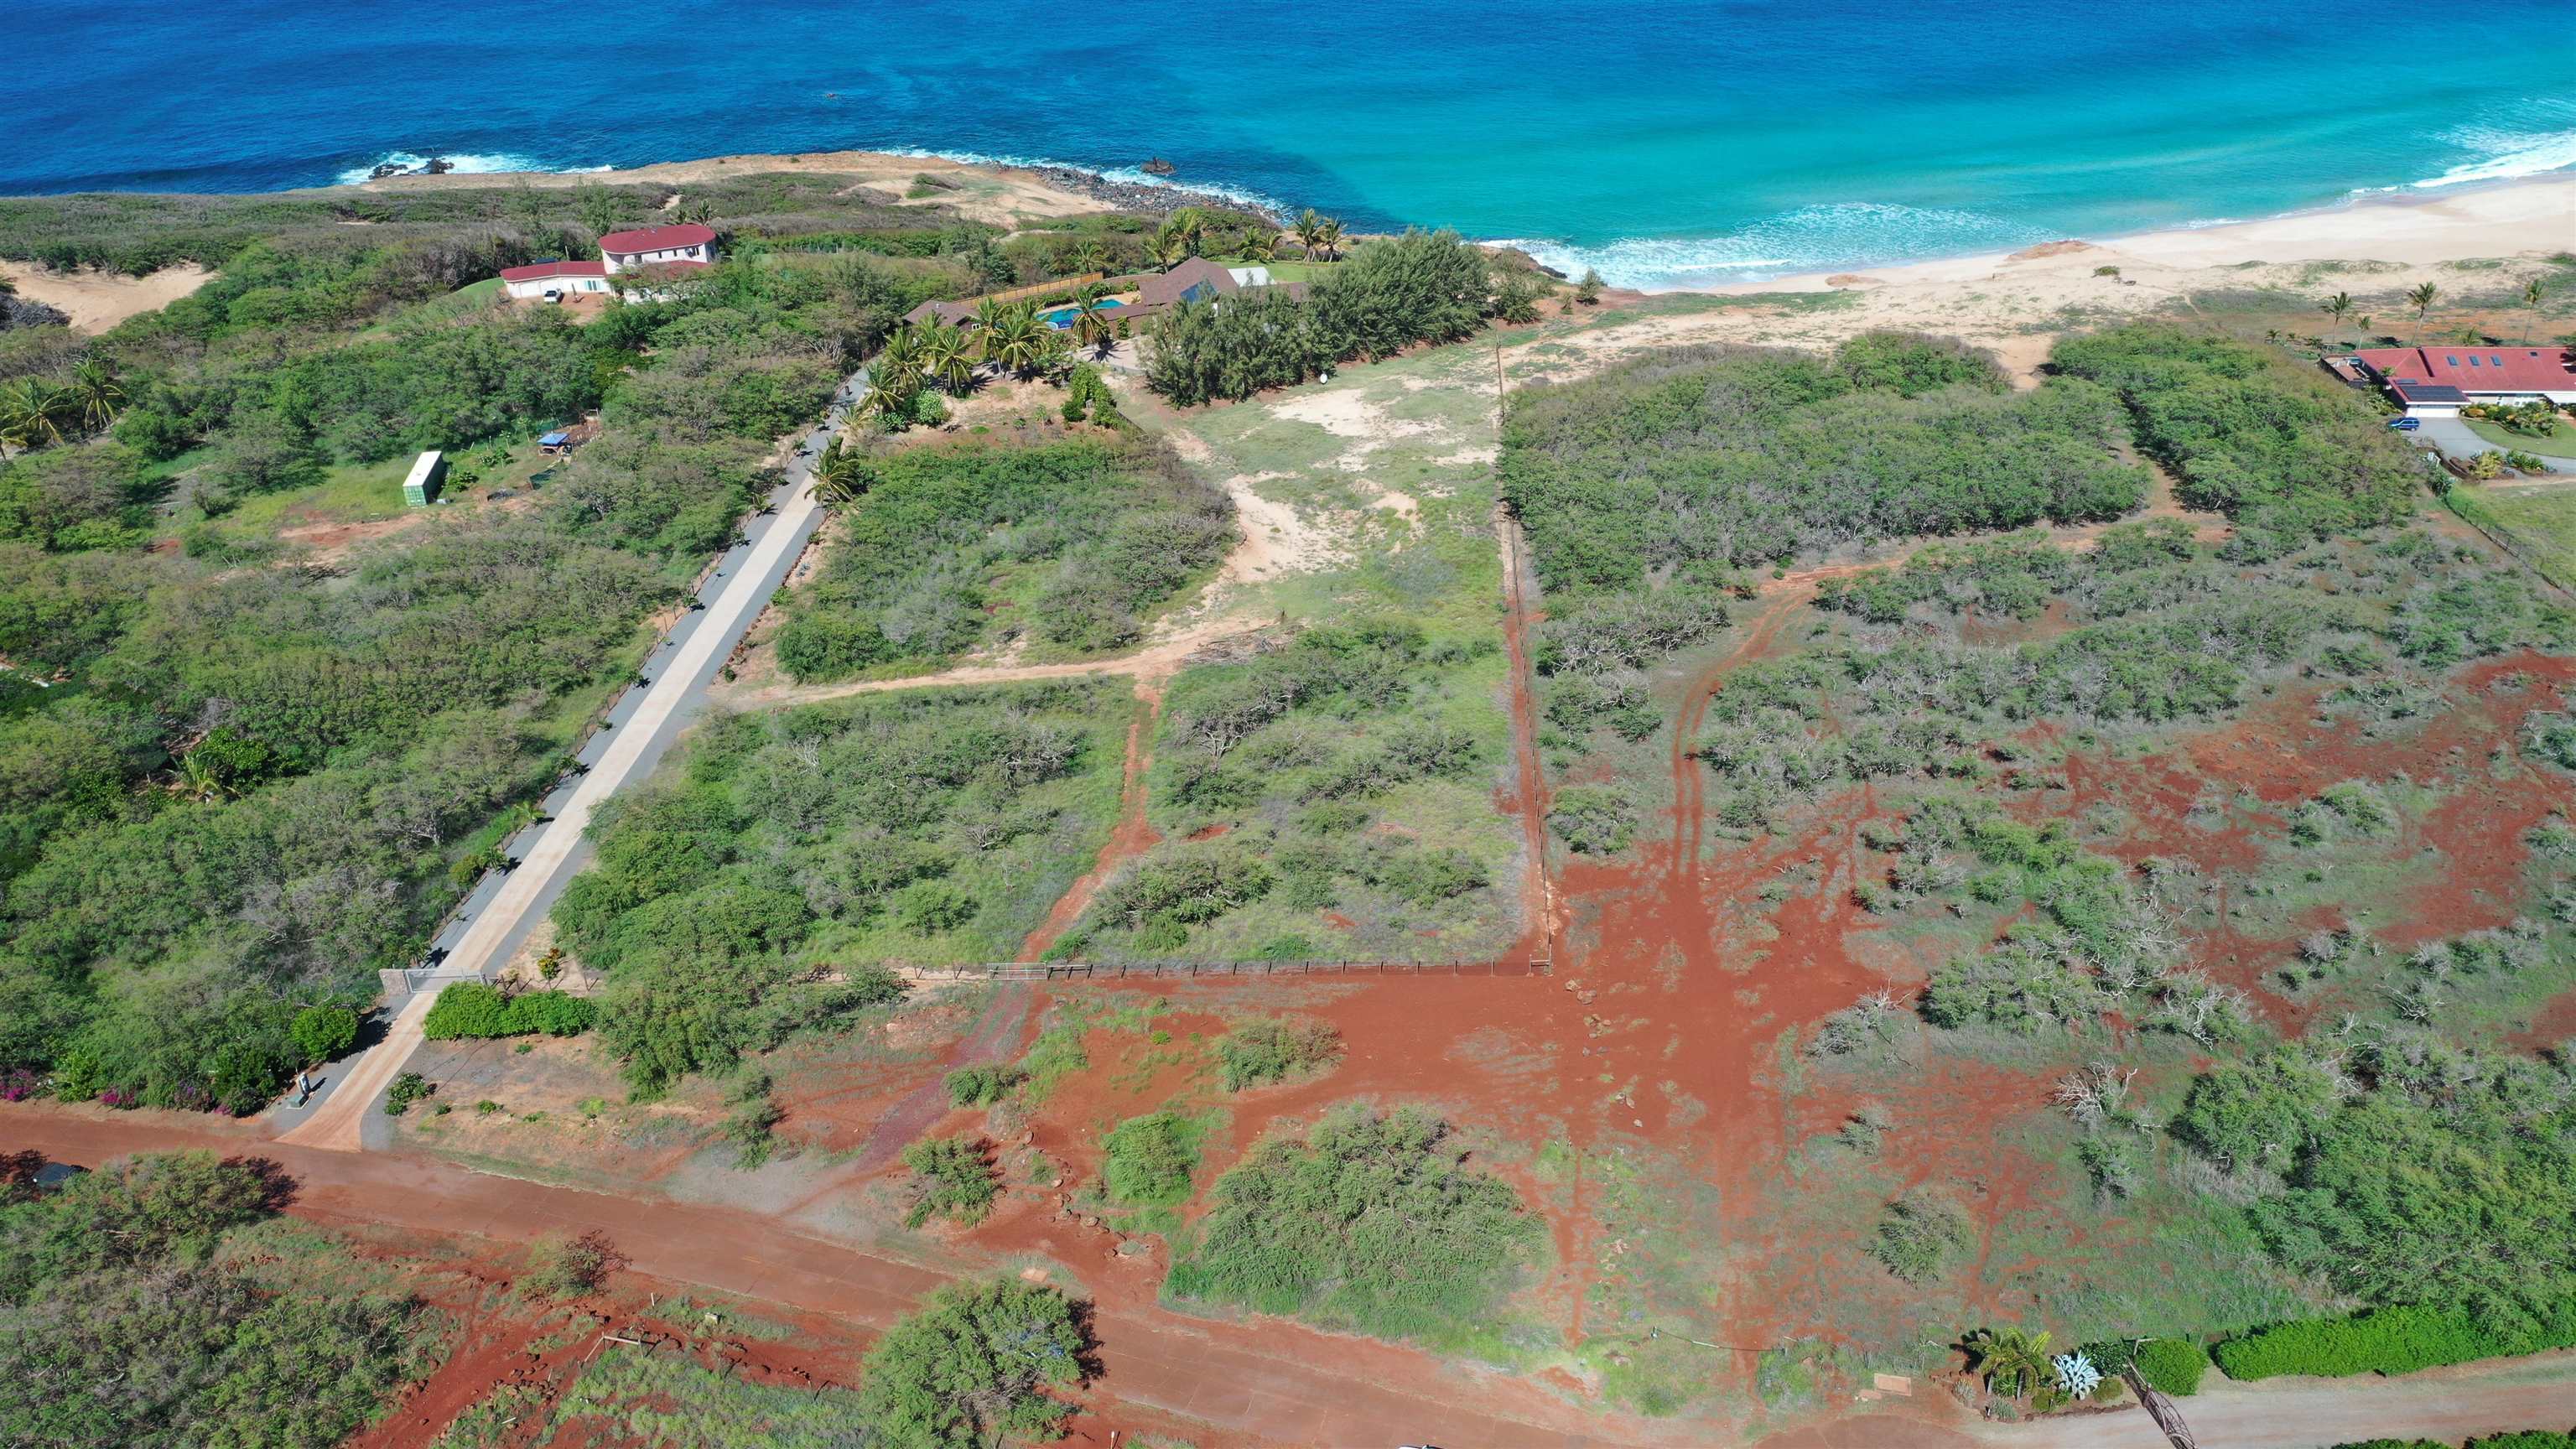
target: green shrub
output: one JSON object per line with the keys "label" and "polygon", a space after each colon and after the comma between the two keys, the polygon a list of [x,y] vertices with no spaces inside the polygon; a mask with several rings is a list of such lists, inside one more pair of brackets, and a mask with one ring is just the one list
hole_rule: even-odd
{"label": "green shrub", "polygon": [[1626,848],[1636,829],[1634,806],[1625,792],[1608,785],[1572,785],[1556,791],[1547,819],[1550,829],[1574,851],[1585,854],[1607,855]]}
{"label": "green shrub", "polygon": [[290,1023],[290,1034],[309,1062],[320,1063],[335,1059],[354,1046],[360,1027],[357,1011],[344,1005],[318,1005],[301,1010]]}
{"label": "green shrub", "polygon": [[2416,1306],[2383,1308],[2350,1317],[2300,1320],[2278,1324],[2220,1342],[2210,1352],[2231,1379],[2248,1381],[2285,1374],[2343,1376],[2366,1373],[2401,1374],[2427,1368],[2576,1345],[2576,1304],[2571,1302],[2528,1329],[2503,1329],[2471,1312]]}
{"label": "green shrub", "polygon": [[418,1072],[402,1072],[389,1089],[383,1109],[385,1115],[396,1116],[403,1115],[414,1102],[435,1094],[436,1086]]}
{"label": "green shrub", "polygon": [[429,1040],[490,1039],[541,1033],[570,1037],[588,1029],[596,1019],[597,1009],[589,1000],[554,990],[524,991],[511,995],[480,981],[457,982],[443,989],[423,1021],[423,1033]]}
{"label": "green shrub", "polygon": [[917,1227],[934,1215],[969,1225],[983,1221],[999,1193],[987,1143],[962,1136],[920,1140],[906,1147],[901,1158],[914,1175],[909,1190],[913,1198],[905,1219],[907,1227]]}
{"label": "green shrub", "polygon": [[1213,1209],[1203,1221],[1196,1244],[1177,1255],[1165,1285],[1172,1297],[1222,1302],[1384,1337],[1454,1342],[1484,1330],[1546,1243],[1545,1229],[1505,1181],[1464,1169],[1465,1152],[1437,1117],[1410,1107],[1381,1116],[1354,1105],[1335,1109],[1302,1137],[1274,1138],[1257,1147],[1212,1186]]}
{"label": "green shrub", "polygon": [[1909,1283],[1927,1283],[1946,1270],[1953,1255],[1963,1251],[1970,1241],[1968,1216],[1953,1202],[1930,1189],[1913,1189],[1889,1203],[1868,1252],[1897,1277]]}
{"label": "green shrub", "polygon": [[1187,1201],[1191,1193],[1191,1173],[1198,1161],[1196,1126],[1171,1112],[1164,1111],[1125,1120],[1103,1138],[1103,1182],[1112,1197],[1131,1206],[1171,1206]]}
{"label": "green shrub", "polygon": [[2193,1396],[2209,1362],[2209,1355],[2198,1343],[2179,1339],[2152,1339],[2138,1346],[2134,1354],[2134,1363],[2140,1375],[2150,1387],[2174,1397]]}
{"label": "green shrub", "polygon": [[954,1107],[983,1107],[992,1105],[1007,1096],[1028,1075],[1015,1065],[976,1065],[953,1070],[943,1079]]}
{"label": "green shrub", "polygon": [[1053,1288],[1004,1278],[947,1285],[935,1292],[926,1306],[890,1329],[864,1359],[860,1406],[868,1443],[883,1449],[975,1449],[1010,1441],[1041,1443],[1058,1438],[1074,1407],[1043,1391],[1069,1389],[1083,1382],[1091,1343],[1078,1308]]}
{"label": "green shrub", "polygon": [[2393,521],[2407,512],[2424,476],[2421,462],[2363,401],[2308,368],[2245,343],[2170,323],[2145,321],[2059,342],[2051,354],[2055,367],[2068,374],[2098,382],[2118,392],[2135,420],[2140,446],[2178,475],[2180,496],[2191,507],[2220,510],[2260,530],[2316,535]]}
{"label": "green shrub", "polygon": [[577,1235],[555,1234],[540,1239],[530,1250],[529,1263],[519,1285],[538,1298],[557,1300],[575,1298],[597,1291],[622,1261],[604,1234],[594,1230]]}
{"label": "green shrub", "polygon": [[2123,431],[2118,398],[2092,383],[2058,378],[2029,393],[1994,390],[1992,363],[1952,348],[1878,334],[1848,341],[1831,361],[1779,350],[1673,348],[1577,382],[1524,389],[1506,417],[1500,473],[1504,493],[1528,526],[1535,566],[1552,600],[1635,591],[1661,575],[1690,578],[1812,554],[1852,540],[1934,535],[2116,518],[2144,499],[2148,474],[2113,453]]}
{"label": "green shrub", "polygon": [[1340,1033],[1328,1023],[1308,1018],[1259,1018],[1239,1024],[1216,1044],[1223,1082],[1228,1091],[1239,1091],[1327,1069],[1341,1056]]}

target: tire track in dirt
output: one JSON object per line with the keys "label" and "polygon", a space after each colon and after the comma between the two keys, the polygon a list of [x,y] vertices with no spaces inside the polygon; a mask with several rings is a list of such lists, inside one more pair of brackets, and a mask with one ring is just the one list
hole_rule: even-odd
{"label": "tire track in dirt", "polygon": [[[952,1109],[943,1073],[908,1094],[880,1119],[853,1161],[855,1176],[863,1178],[891,1163],[905,1147]],[[997,1064],[1015,1053],[1030,1013],[1032,989],[1023,983],[1001,984],[969,1032],[946,1057],[947,1069]],[[809,1204],[810,1198],[787,1209],[790,1216]]]}
{"label": "tire track in dirt", "polygon": [[1137,858],[1163,838],[1147,821],[1146,774],[1151,762],[1151,743],[1162,709],[1164,694],[1160,681],[1139,674],[1134,691],[1144,707],[1130,723],[1123,764],[1120,818],[1098,853],[1091,869],[1071,884],[1039,926],[1025,940],[1015,960],[1025,963],[1036,963],[1053,944],[1078,921],[1097,892],[1126,861]]}

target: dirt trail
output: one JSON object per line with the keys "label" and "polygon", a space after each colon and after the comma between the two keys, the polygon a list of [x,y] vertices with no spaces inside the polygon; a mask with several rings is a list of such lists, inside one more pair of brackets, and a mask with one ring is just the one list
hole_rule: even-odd
{"label": "dirt trail", "polygon": [[776,685],[725,694],[724,703],[739,709],[783,708],[864,694],[922,688],[955,687],[1092,676],[1129,676],[1158,682],[1174,675],[1196,654],[1211,644],[1253,632],[1262,626],[1260,620],[1230,617],[1208,620],[1177,631],[1129,655],[1093,660],[1052,663],[964,665],[930,674],[890,679],[848,681],[808,686]]}
{"label": "dirt trail", "polygon": [[1025,941],[1016,960],[1035,963],[1078,921],[1096,893],[1124,862],[1138,857],[1162,839],[1146,819],[1146,772],[1151,762],[1151,743],[1164,701],[1160,681],[1141,675],[1136,678],[1136,692],[1145,707],[1130,724],[1123,763],[1121,816],[1109,839],[1103,845],[1091,869],[1071,885],[1035,931]]}
{"label": "dirt trail", "polygon": [[[858,1176],[866,1176],[892,1163],[902,1150],[948,1113],[952,1105],[943,1072],[911,1091],[879,1120],[853,1162]],[[1026,984],[1010,983],[1000,986],[967,1035],[948,1053],[946,1069],[996,1064],[1012,1057],[1018,1050],[1029,1015],[1032,992]],[[799,1202],[791,1212],[807,1204]]]}
{"label": "dirt trail", "polygon": [[[942,1272],[865,1254],[752,1213],[714,1206],[608,1196],[477,1173],[436,1160],[398,1155],[321,1152],[259,1141],[242,1128],[153,1114],[22,1106],[5,1108],[1,1146],[33,1148],[87,1166],[133,1152],[202,1149],[272,1156],[300,1184],[292,1212],[319,1221],[381,1224],[420,1233],[476,1236],[514,1244],[555,1232],[603,1231],[640,1275],[796,1308],[881,1331],[949,1277]],[[1103,1302],[1095,1318],[1104,1371],[1094,1392],[1263,1440],[1309,1444],[1441,1443],[1575,1449],[1668,1439],[1563,1403],[1535,1384],[1432,1362],[1413,1349],[1314,1331],[1284,1320],[1231,1323]]]}

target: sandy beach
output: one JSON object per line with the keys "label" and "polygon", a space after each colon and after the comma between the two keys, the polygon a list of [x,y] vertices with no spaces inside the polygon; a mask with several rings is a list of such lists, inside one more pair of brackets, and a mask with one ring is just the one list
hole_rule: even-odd
{"label": "sandy beach", "polygon": [[[2561,173],[2485,186],[2371,196],[2346,205],[2260,220],[2091,241],[2073,238],[2026,249],[1705,289],[1709,294],[1742,297],[1848,292],[1851,300],[1822,308],[1790,302],[1655,318],[1575,337],[1570,346],[1599,357],[1670,342],[1731,342],[1826,346],[1866,329],[1897,328],[1954,335],[1990,348],[2026,376],[2060,334],[2128,316],[2193,309],[2192,297],[2266,290],[2323,298],[2339,291],[2353,294],[2360,312],[2395,326],[2407,289],[2431,280],[2448,299],[2516,290],[2528,276],[2566,273],[2548,258],[2576,250],[2576,177]],[[2523,327],[2528,320],[2501,308],[2473,312],[2472,319]],[[2576,329],[2563,316],[2546,323],[2552,333]]]}

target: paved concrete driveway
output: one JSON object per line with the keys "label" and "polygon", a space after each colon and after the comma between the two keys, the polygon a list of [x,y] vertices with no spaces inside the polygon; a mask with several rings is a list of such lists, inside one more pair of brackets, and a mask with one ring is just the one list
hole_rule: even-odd
{"label": "paved concrete driveway", "polygon": [[[584,769],[559,784],[542,806],[548,817],[507,842],[516,867],[487,875],[432,947],[444,978],[488,977],[506,963],[593,853],[584,833],[596,806],[622,786],[646,775],[705,702],[706,690],[819,527],[825,511],[810,492],[812,466],[840,416],[864,391],[863,373],[844,383],[825,419],[804,436],[786,475],[699,588],[696,607],[680,616],[646,660],[642,683],[626,689],[576,757]],[[325,1069],[320,1095],[305,1107],[272,1109],[281,1140],[337,1150],[360,1151],[364,1117],[421,1040],[420,1025],[440,985],[430,985],[402,1003],[385,1036],[365,1052]]]}
{"label": "paved concrete driveway", "polygon": [[[2466,459],[2488,451],[2503,451],[2505,446],[2480,436],[2458,418],[2421,418],[2421,427],[2405,437],[2423,446],[2436,448],[2452,457]],[[2542,461],[2549,472],[2558,475],[2576,475],[2576,460],[2544,457]]]}

